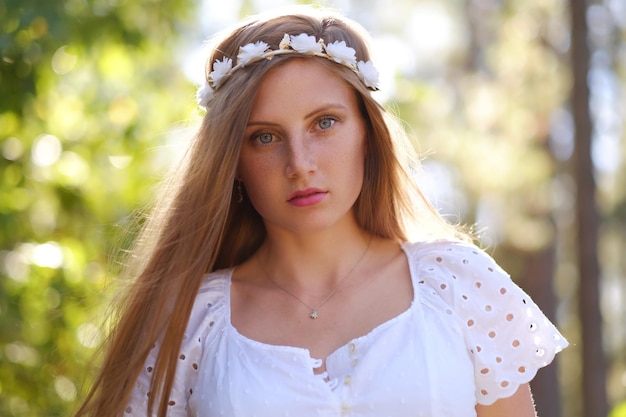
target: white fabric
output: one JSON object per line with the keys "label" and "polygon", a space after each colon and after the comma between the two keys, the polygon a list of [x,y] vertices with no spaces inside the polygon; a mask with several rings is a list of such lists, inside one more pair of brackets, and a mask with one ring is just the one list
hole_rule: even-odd
{"label": "white fabric", "polygon": [[[409,309],[335,351],[326,360],[327,375],[314,375],[314,368],[321,366],[321,359],[311,358],[308,349],[270,345],[252,340],[238,333],[230,321],[230,282],[232,270],[219,271],[208,275],[198,294],[183,343],[174,389],[170,399],[170,416],[225,417],[300,417],[341,416],[376,417],[390,416],[475,417],[475,403],[488,405],[515,392],[520,384],[530,381],[540,367],[547,365],[568,343],[531,300],[487,254],[472,245],[454,242],[428,242],[402,245],[409,262],[414,291],[414,299]],[[151,353],[135,387],[126,415],[145,416],[150,373],[158,349],[157,345]]]}

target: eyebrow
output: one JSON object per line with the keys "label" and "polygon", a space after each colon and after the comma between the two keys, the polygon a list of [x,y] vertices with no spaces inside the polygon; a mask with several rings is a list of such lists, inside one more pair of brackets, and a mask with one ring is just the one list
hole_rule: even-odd
{"label": "eyebrow", "polygon": [[[305,115],[304,118],[307,119],[313,116],[318,113],[325,111],[332,110],[347,110],[347,108],[344,104],[336,103],[328,103],[320,106]],[[247,127],[254,126],[273,126],[277,123],[262,121],[251,121],[253,120],[247,122]]]}

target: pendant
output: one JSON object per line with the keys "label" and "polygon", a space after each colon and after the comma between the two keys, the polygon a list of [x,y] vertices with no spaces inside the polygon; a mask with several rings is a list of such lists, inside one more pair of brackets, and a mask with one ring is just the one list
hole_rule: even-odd
{"label": "pendant", "polygon": [[310,318],[312,319],[316,319],[318,318],[318,314],[316,310],[312,310],[310,314],[309,315]]}

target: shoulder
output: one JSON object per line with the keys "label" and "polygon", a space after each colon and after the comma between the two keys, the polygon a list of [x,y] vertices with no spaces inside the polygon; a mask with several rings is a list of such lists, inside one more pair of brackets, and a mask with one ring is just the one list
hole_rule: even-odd
{"label": "shoulder", "polygon": [[191,313],[187,327],[187,334],[190,335],[206,336],[209,327],[213,327],[218,321],[222,321],[226,313],[227,296],[229,288],[232,270],[226,269],[213,272],[206,275],[199,288]]}
{"label": "shoulder", "polygon": [[477,402],[486,406],[498,399],[513,395],[519,385],[529,382],[539,368],[551,362],[555,354],[567,346],[567,342],[534,302],[487,253],[471,243],[451,241],[404,243],[414,281],[423,302],[434,306],[443,305],[447,312],[458,320],[462,330],[467,349],[474,364]]}
{"label": "shoulder", "polygon": [[[205,347],[215,336],[217,328],[225,324],[227,293],[231,273],[230,269],[210,273],[204,278],[196,295],[179,353],[179,362],[176,367],[176,375],[170,396],[171,409],[168,415],[177,416],[187,415],[187,404],[199,372]],[[145,361],[143,370],[139,374],[125,412],[130,415],[145,415],[147,400],[152,384],[152,373],[156,366],[162,340],[157,340]]]}
{"label": "shoulder", "polygon": [[403,248],[411,265],[421,271],[428,270],[432,271],[436,269],[459,270],[467,274],[488,273],[506,274],[497,264],[493,258],[483,250],[471,243],[462,241],[442,240],[437,241],[417,242],[404,243]]}
{"label": "shoulder", "polygon": [[438,300],[443,300],[448,307],[465,309],[480,308],[495,302],[500,303],[504,302],[502,295],[515,286],[508,275],[495,261],[492,257],[472,243],[459,241],[443,241],[435,241],[404,243],[403,248],[407,257],[414,285],[418,288],[423,300],[431,304],[436,304]]}
{"label": "shoulder", "polygon": [[181,358],[189,358],[194,359],[193,364],[199,361],[206,346],[225,325],[227,320],[227,293],[230,282],[231,270],[221,270],[209,274],[205,277],[197,293],[196,298],[191,311],[181,346]]}

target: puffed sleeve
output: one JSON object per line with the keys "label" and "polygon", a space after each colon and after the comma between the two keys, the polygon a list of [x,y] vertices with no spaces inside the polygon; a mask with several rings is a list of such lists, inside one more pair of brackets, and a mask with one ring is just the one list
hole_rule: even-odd
{"label": "puffed sleeve", "polygon": [[424,251],[419,263],[428,284],[434,291],[452,310],[460,321],[470,358],[473,362],[476,388],[476,399],[479,404],[490,405],[498,399],[512,396],[521,384],[529,382],[535,375],[538,369],[547,365],[554,359],[555,354],[567,347],[568,343],[527,294],[512,281],[507,273],[487,254],[471,244],[446,242],[433,245],[430,250]]}
{"label": "puffed sleeve", "polygon": [[[224,278],[221,274],[215,272],[215,276],[209,275],[201,287],[195,301],[185,333],[181,348],[173,386],[169,401],[168,417],[181,417],[190,415],[188,407],[189,401],[193,393],[199,371],[201,371],[203,350],[209,336],[209,332],[219,319],[216,315],[221,314],[224,310],[215,305],[223,304],[224,300],[223,294]],[[153,370],[159,350],[160,343],[158,341],[153,347],[135,384],[129,402],[125,408],[124,417],[147,417],[147,407]],[[158,401],[155,401],[154,416],[158,407]]]}

